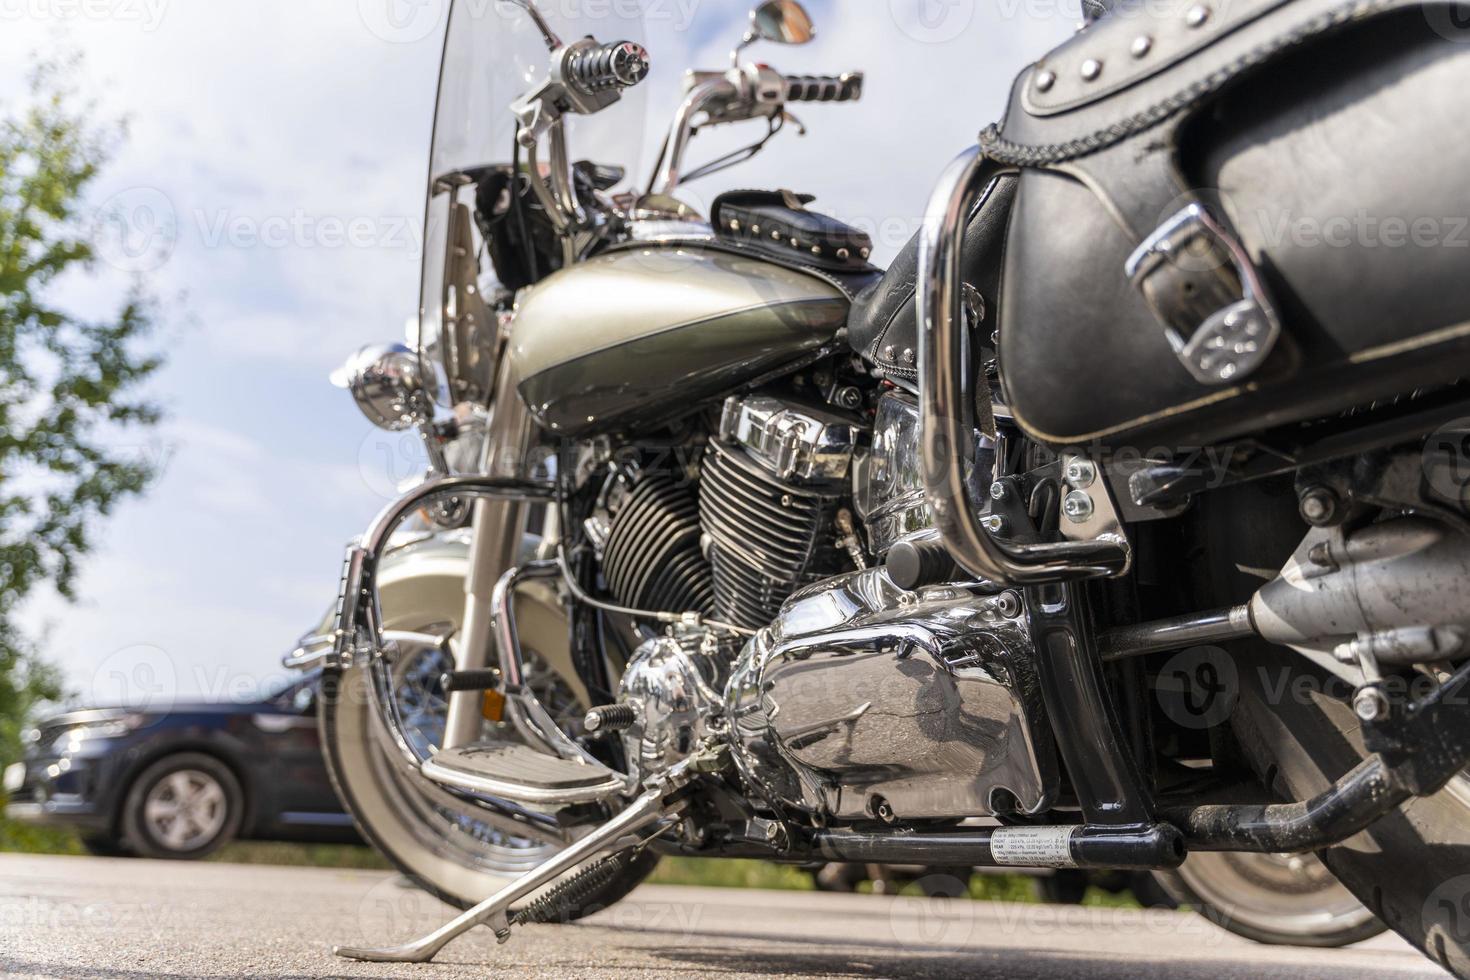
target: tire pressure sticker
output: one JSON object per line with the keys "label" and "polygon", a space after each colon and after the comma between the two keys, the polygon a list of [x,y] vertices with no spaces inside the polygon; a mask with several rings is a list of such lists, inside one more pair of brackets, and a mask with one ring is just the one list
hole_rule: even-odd
{"label": "tire pressure sticker", "polygon": [[1069,868],[1077,866],[1071,854],[1070,841],[1077,827],[1003,827],[995,830],[990,843],[992,857],[997,865],[1056,868]]}

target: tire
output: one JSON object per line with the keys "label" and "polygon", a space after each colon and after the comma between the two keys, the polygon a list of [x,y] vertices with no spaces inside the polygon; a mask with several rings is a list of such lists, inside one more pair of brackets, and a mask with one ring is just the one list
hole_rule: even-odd
{"label": "tire", "polygon": [[[366,669],[358,666],[335,677],[325,674],[318,711],[326,766],[335,791],[365,839],[417,886],[450,905],[467,909],[501,888],[506,882],[543,862],[556,847],[507,833],[484,822],[483,813],[424,777],[398,751],[372,705]],[[441,561],[424,574],[386,561],[379,578],[386,629],[420,632],[430,625],[453,630],[463,614],[463,567]],[[517,626],[526,652],[529,685],[531,672],[554,677],[581,706],[575,717],[584,713],[588,695],[571,666],[566,618],[553,593],[534,584],[521,588],[516,605]],[[645,851],[608,883],[566,913],[568,921],[606,907],[623,898],[652,872],[658,856]]]}
{"label": "tire", "polygon": [[91,855],[101,857],[122,857],[131,856],[132,852],[128,850],[119,838],[106,834],[85,836],[80,839],[81,846]]}
{"label": "tire", "polygon": [[1263,944],[1329,948],[1354,944],[1381,934],[1387,928],[1342,885],[1315,856],[1216,852],[1194,853],[1178,871],[1155,873],[1154,880],[1177,904],[1190,906],[1220,927]]}
{"label": "tire", "polygon": [[[1470,806],[1462,776],[1434,797],[1413,799],[1365,831],[1318,855],[1339,881],[1389,927],[1457,977],[1470,977]],[[1240,696],[1231,718],[1243,750],[1269,787],[1286,799],[1307,799],[1322,790],[1365,758],[1355,714],[1338,696],[1345,687],[1291,651],[1254,644],[1237,644]]]}
{"label": "tire", "polygon": [[1080,905],[1084,899],[1089,885],[1089,880],[1086,872],[1070,870],[1059,870],[1054,873],[1033,878],[1033,890],[1038,899],[1044,903],[1063,905]]}
{"label": "tire", "polygon": [[134,780],[124,801],[122,816],[123,842],[137,856],[159,859],[182,860],[200,859],[213,853],[237,835],[244,815],[244,794],[236,777],[228,767],[213,756],[188,752],[168,756],[151,764]]}

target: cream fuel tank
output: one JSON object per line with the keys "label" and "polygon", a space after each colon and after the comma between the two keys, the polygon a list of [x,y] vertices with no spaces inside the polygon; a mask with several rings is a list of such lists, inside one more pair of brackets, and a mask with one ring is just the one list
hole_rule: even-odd
{"label": "cream fuel tank", "polygon": [[747,255],[696,245],[640,245],[613,250],[552,275],[521,295],[507,340],[513,378],[534,417],[549,430],[566,437],[579,437],[615,429],[670,421],[696,404],[796,363],[833,343],[845,324],[850,304],[845,292],[823,278]]}

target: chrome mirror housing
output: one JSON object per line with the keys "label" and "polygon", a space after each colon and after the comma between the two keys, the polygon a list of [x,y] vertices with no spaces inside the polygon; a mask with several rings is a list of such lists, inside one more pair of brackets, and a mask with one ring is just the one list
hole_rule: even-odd
{"label": "chrome mirror housing", "polygon": [[350,391],[363,414],[376,426],[391,431],[402,431],[428,424],[433,418],[432,402],[424,386],[418,354],[403,344],[368,345],[351,356],[345,365],[330,376],[334,384]]}
{"label": "chrome mirror housing", "polygon": [[809,43],[815,36],[815,31],[809,12],[796,0],[766,0],[750,12],[751,25],[746,36],[748,43],[758,40],[797,45]]}

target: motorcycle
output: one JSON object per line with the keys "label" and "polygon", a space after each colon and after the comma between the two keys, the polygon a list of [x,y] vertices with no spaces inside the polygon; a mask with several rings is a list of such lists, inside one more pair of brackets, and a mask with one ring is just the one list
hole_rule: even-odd
{"label": "motorcycle", "polygon": [[[620,135],[616,105],[648,75],[649,54],[635,41],[603,42],[525,1],[451,6],[431,156],[419,331],[414,343],[359,351],[341,377],[376,425],[421,433],[432,471],[349,548],[333,627],[291,660],[325,668],[321,722],[334,781],[365,832],[406,874],[466,911],[426,937],[387,949],[337,947],[349,959],[424,962],[468,929],[571,919],[623,897],[663,854],[897,865],[1170,871],[1194,853],[1315,854],[1385,923],[1453,972],[1470,973],[1462,910],[1470,888],[1470,711],[1470,530],[1465,489],[1467,285],[1447,248],[1314,247],[1259,218],[1287,213],[1330,223],[1347,201],[1418,224],[1460,198],[1452,94],[1470,56],[1446,37],[1452,5],[1301,0],[1097,7],[1074,39],[1021,72],[1006,116],[940,178],[923,230],[886,271],[872,266],[869,239],[788,191],[723,193],[704,216],[676,194],[691,180],[752,157],[792,121],[792,105],[859,99],[863,75],[789,76],[741,57],[753,43],[804,43],[814,27],[795,0],[760,3],[726,71],[691,71],[653,179],[638,192],[613,193],[628,175],[613,163],[573,159],[577,139],[605,151]],[[389,595],[406,522],[464,533],[468,550],[433,604]],[[427,649],[453,660],[442,739],[411,738],[399,687]],[[691,169],[693,137],[735,123],[766,127],[750,146]],[[1407,146],[1422,152],[1411,190],[1394,165]]]}

